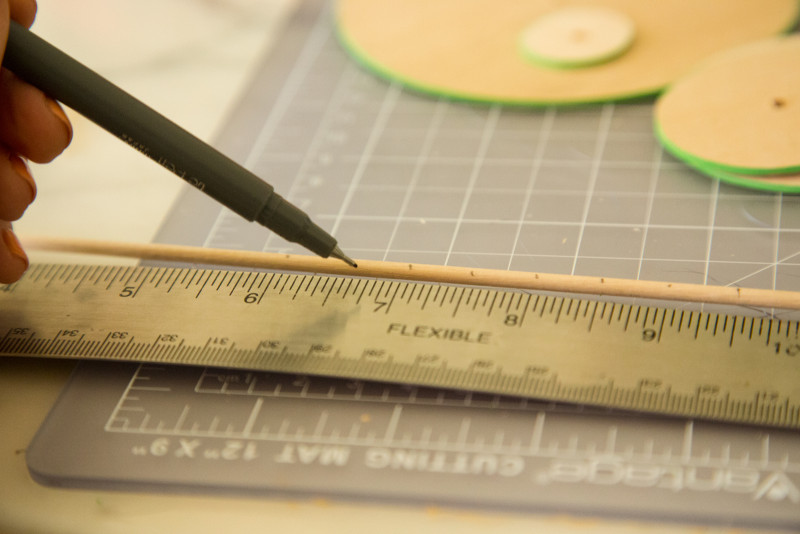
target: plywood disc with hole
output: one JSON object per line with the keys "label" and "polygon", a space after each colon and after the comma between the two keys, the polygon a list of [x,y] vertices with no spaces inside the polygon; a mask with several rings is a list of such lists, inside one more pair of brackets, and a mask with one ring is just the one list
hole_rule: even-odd
{"label": "plywood disc with hole", "polygon": [[657,102],[655,112],[656,130],[664,146],[680,158],[735,173],[776,174],[800,171],[800,34],[786,37],[777,37],[746,45],[721,54],[700,65],[696,71],[675,83]]}
{"label": "plywood disc with hole", "polygon": [[[572,1],[534,0],[499,2],[495,0],[338,0],[335,16],[338,33],[346,49],[358,60],[376,73],[422,91],[475,101],[536,105],[577,103],[624,99],[656,92],[686,72],[700,60],[722,50],[784,31],[793,25],[798,15],[798,0],[733,1],[729,0],[667,0],[656,2],[637,0]],[[619,56],[600,64],[568,69],[539,65],[525,57],[520,45],[521,34],[536,20],[556,10],[572,6],[596,6],[620,12],[631,19],[636,27],[634,41]]]}

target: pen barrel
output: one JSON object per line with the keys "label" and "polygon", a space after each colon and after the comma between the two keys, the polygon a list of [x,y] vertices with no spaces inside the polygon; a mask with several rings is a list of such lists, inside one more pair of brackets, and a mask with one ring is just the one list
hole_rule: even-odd
{"label": "pen barrel", "polygon": [[12,21],[9,30],[9,37],[3,61],[3,66],[49,95],[97,124],[246,219],[252,221],[256,219],[274,194],[271,186],[224,155],[97,74],[18,24]]}

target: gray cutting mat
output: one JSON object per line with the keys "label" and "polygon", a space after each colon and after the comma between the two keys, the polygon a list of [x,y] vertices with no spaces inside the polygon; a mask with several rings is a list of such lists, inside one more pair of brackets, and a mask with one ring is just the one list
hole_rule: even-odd
{"label": "gray cutting mat", "polygon": [[[731,188],[704,178],[662,153],[651,132],[651,101],[580,108],[532,110],[475,106],[415,95],[364,72],[340,50],[322,2],[302,2],[275,49],[271,51],[220,137],[219,148],[246,164],[338,237],[346,253],[364,258],[800,290],[800,198]],[[302,377],[198,369],[81,365],[28,452],[30,471],[44,484],[167,491],[286,493],[443,504],[696,521],[730,525],[798,526],[800,519],[800,436],[793,432],[601,412],[516,399]],[[187,187],[163,227],[158,241],[240,249],[304,252],[241,220]]]}
{"label": "gray cutting mat", "polygon": [[734,526],[800,527],[800,436],[797,432],[640,416],[504,397],[350,381],[230,370],[91,362],[82,364],[26,454],[33,477],[43,483],[60,486],[261,496],[317,496],[422,505],[471,507],[641,518]]}
{"label": "gray cutting mat", "polygon": [[[311,31],[307,38],[292,29],[276,54],[270,56],[220,138],[221,149],[238,158],[336,235],[343,249],[353,257],[401,261],[783,289],[800,289],[800,197],[734,188],[703,177],[662,152],[652,132],[652,101],[589,107],[535,110],[471,105],[414,94],[364,71],[340,50],[328,14],[308,13],[303,21]],[[188,189],[158,240],[226,248],[306,253],[221,208]]]}

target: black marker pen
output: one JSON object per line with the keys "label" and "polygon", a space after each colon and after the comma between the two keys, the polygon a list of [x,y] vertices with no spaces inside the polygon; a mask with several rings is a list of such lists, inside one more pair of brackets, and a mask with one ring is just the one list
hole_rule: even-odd
{"label": "black marker pen", "polygon": [[249,221],[256,221],[289,241],[298,243],[319,256],[337,258],[355,267],[355,263],[340,250],[335,239],[310,220],[309,216],[274,192],[273,187],[219,152],[15,22],[11,21],[3,65],[18,76],[102,127]]}

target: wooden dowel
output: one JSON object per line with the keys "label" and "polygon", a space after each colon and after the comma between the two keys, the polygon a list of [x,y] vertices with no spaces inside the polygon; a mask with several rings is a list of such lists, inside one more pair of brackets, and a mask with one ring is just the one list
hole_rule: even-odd
{"label": "wooden dowel", "polygon": [[431,265],[365,260],[357,260],[358,268],[353,268],[338,260],[308,256],[158,244],[140,244],[106,241],[49,237],[23,236],[22,241],[27,248],[35,250],[80,253],[182,263],[235,266],[240,267],[404,280],[583,294],[734,305],[764,308],[789,309],[800,309],[800,292],[612,278]]}

